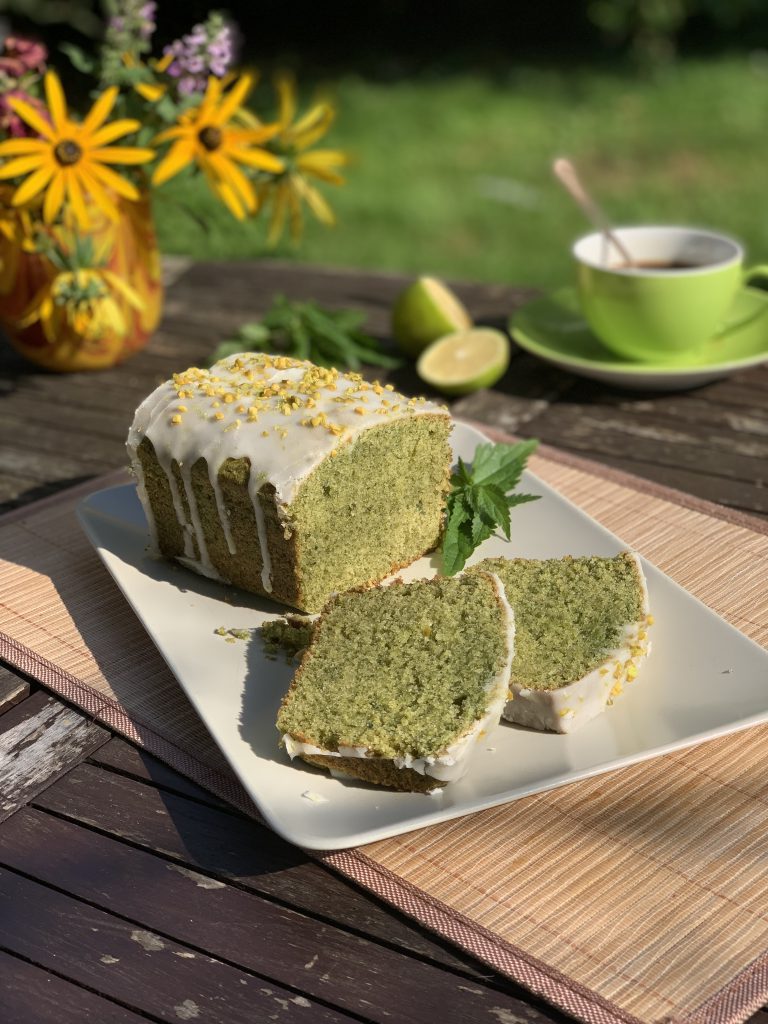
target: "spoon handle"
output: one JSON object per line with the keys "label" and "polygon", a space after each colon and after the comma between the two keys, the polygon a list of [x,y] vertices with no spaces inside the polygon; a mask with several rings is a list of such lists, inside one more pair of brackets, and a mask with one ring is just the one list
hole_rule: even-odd
{"label": "spoon handle", "polygon": [[565,158],[557,158],[553,164],[553,171],[555,175],[589,219],[601,230],[608,240],[618,251],[628,265],[632,266],[634,261],[626,248],[613,231],[609,221],[604,212],[585,189],[571,161]]}

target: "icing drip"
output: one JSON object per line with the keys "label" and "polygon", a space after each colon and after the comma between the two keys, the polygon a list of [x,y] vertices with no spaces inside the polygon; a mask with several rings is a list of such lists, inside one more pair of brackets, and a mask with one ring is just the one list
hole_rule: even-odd
{"label": "icing drip", "polygon": [[[370,384],[360,376],[317,367],[309,362],[249,352],[224,359],[208,370],[193,368],[160,385],[138,408],[126,443],[141,482],[141,468],[135,453],[144,437],[152,443],[157,458],[168,477],[176,517],[184,529],[185,557],[191,565],[207,575],[216,575],[207,550],[189,470],[202,457],[206,462],[219,520],[230,554],[237,553],[218,476],[224,462],[248,458],[251,467],[248,484],[262,557],[262,584],[268,593],[271,588],[271,562],[263,510],[257,495],[265,482],[272,486],[278,514],[293,501],[305,479],[327,457],[366,430],[389,420],[424,414],[448,416],[444,409],[423,399],[408,399],[394,392],[391,385]],[[189,510],[189,525],[171,468],[174,460],[181,469]],[[151,510],[142,485],[138,488],[152,531]],[[196,537],[200,556],[195,560],[192,536]]]}
{"label": "icing drip", "polygon": [[271,572],[271,557],[269,552],[264,512],[259,497],[259,480],[252,471],[249,480],[249,493],[254,511],[262,562],[262,570],[261,575],[262,585],[267,593],[271,593],[272,589]]}
{"label": "icing drip", "polygon": [[181,469],[182,480],[189,509],[192,528],[197,543],[199,560],[207,573],[214,571],[209,558],[197,501],[192,484],[191,471],[187,463]]}
{"label": "icing drip", "polygon": [[218,516],[225,538],[230,555],[236,554],[236,547],[232,533],[229,517],[224,501],[221,487],[217,473],[212,472],[211,467],[211,463],[208,463],[209,477],[214,494],[216,503]]}

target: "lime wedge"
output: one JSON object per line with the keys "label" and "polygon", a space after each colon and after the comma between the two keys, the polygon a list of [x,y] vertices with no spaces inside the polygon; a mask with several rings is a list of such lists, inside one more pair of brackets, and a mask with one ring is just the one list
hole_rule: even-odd
{"label": "lime wedge", "polygon": [[419,357],[416,368],[420,378],[446,395],[464,395],[493,385],[503,376],[510,362],[510,345],[507,336],[498,330],[487,328],[472,328],[444,336],[433,343]]}
{"label": "lime wedge", "polygon": [[425,276],[417,279],[398,296],[392,311],[392,333],[402,351],[415,358],[430,344],[447,333],[469,328],[473,325],[469,314],[458,298],[441,282],[436,278]]}

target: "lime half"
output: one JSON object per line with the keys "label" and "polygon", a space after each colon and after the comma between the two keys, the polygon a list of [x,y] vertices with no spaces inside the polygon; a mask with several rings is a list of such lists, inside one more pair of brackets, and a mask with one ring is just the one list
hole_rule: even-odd
{"label": "lime half", "polygon": [[472,324],[469,314],[458,298],[438,279],[425,276],[414,280],[398,297],[392,311],[392,330],[395,338],[402,351],[415,358],[430,344],[447,333],[470,328]]}
{"label": "lime half", "polygon": [[432,343],[419,357],[416,368],[420,378],[446,395],[464,395],[493,385],[503,376],[510,362],[510,344],[506,334],[491,328],[470,328],[470,329],[449,334]]}

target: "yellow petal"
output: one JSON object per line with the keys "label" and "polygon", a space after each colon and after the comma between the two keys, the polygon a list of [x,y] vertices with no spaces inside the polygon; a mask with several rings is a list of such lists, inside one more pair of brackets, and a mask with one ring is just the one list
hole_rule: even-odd
{"label": "yellow petal", "polygon": [[61,207],[64,197],[64,174],[60,172],[55,174],[46,192],[43,208],[43,219],[46,224],[53,223]]}
{"label": "yellow petal", "polygon": [[173,145],[166,156],[157,166],[152,177],[152,184],[161,185],[180,171],[194,159],[194,149],[193,144],[186,140],[180,140]]}
{"label": "yellow petal", "polygon": [[153,66],[155,70],[161,73],[165,72],[172,62],[174,58],[173,52],[166,54],[161,58],[154,62]]}
{"label": "yellow petal", "polygon": [[45,165],[35,172],[27,177],[23,184],[17,189],[12,198],[12,205],[17,206],[22,205],[35,196],[47,185],[54,173],[54,165],[50,163]]}
{"label": "yellow petal", "polygon": [[319,221],[329,226],[334,225],[336,221],[332,210],[325,198],[316,188],[299,178],[294,178],[295,182],[298,189],[312,211]]}
{"label": "yellow petal", "polygon": [[130,182],[107,167],[89,161],[86,166],[86,170],[90,177],[94,177],[113,191],[127,199],[135,201],[139,198],[139,193],[137,188]]}
{"label": "yellow petal", "polygon": [[346,165],[349,161],[348,155],[341,151],[326,149],[322,149],[302,154],[298,157],[297,162],[302,167],[312,167],[333,168]]}
{"label": "yellow petal", "polygon": [[101,276],[115,289],[122,295],[131,306],[140,311],[145,308],[145,304],[138,292],[133,289],[124,278],[107,269],[101,270]]}
{"label": "yellow petal", "polygon": [[252,184],[239,168],[230,160],[218,153],[211,153],[208,161],[221,181],[226,183],[233,187],[249,212],[254,212],[257,204],[254,189]]}
{"label": "yellow petal", "polygon": [[281,128],[278,123],[268,124],[260,124],[256,123],[254,127],[242,129],[238,128],[230,129],[227,133],[227,140],[233,144],[237,145],[253,143],[260,143],[272,138],[280,132]]}
{"label": "yellow petal", "polygon": [[313,151],[299,156],[296,161],[296,165],[301,172],[315,177],[327,183],[335,185],[340,185],[344,183],[345,179],[334,170],[332,168],[332,162],[314,158],[325,152],[332,152],[330,151]]}
{"label": "yellow petal", "polygon": [[39,316],[46,339],[51,343],[55,343],[57,339],[57,322],[56,309],[50,293],[41,301]]}
{"label": "yellow petal", "polygon": [[45,155],[35,154],[36,155],[24,156],[11,160],[0,167],[0,179],[4,179],[22,175],[42,165],[46,160]]}
{"label": "yellow petal", "polygon": [[275,87],[278,94],[278,121],[281,128],[285,128],[292,122],[296,112],[296,93],[295,80],[290,73],[284,72],[275,76]]}
{"label": "yellow petal", "polygon": [[335,111],[328,103],[322,103],[317,105],[301,118],[286,134],[287,139],[298,149],[302,150],[308,148],[326,134],[335,118]]}
{"label": "yellow petal", "polygon": [[300,200],[298,194],[293,188],[289,188],[288,193],[289,219],[291,237],[294,242],[298,242],[301,237],[303,226],[303,218]]}
{"label": "yellow petal", "polygon": [[103,125],[114,106],[119,91],[116,86],[111,86],[104,91],[94,103],[91,109],[81,125],[81,130],[84,135],[89,135],[97,131]]}
{"label": "yellow petal", "polygon": [[137,120],[133,119],[118,119],[106,125],[93,133],[89,141],[90,145],[96,147],[104,146],[129,133],[137,131],[141,127],[141,123]]}
{"label": "yellow petal", "polygon": [[156,135],[152,140],[152,144],[158,145],[164,142],[190,135],[192,134],[189,127],[185,126],[176,126],[165,130]]}
{"label": "yellow petal", "polygon": [[205,94],[202,103],[198,110],[196,120],[199,127],[211,122],[212,114],[218,102],[221,95],[221,81],[217,78],[213,76],[209,76]]}
{"label": "yellow petal", "polygon": [[116,164],[135,165],[144,163],[154,158],[155,152],[149,148],[131,147],[112,147],[95,149],[88,152],[88,158],[107,164]]}
{"label": "yellow petal", "polygon": [[48,143],[40,139],[24,138],[12,139],[0,143],[0,157],[5,157],[25,154],[40,153],[50,148]]}
{"label": "yellow petal", "polygon": [[53,124],[56,130],[60,134],[65,131],[68,123],[68,116],[66,100],[59,78],[55,71],[49,69],[46,73],[44,79],[44,86],[47,103]]}
{"label": "yellow petal", "polygon": [[286,183],[282,183],[277,186],[275,191],[272,211],[267,239],[268,245],[273,246],[278,242],[282,234],[287,210],[288,187]]}
{"label": "yellow petal", "polygon": [[22,312],[16,322],[18,327],[24,328],[29,326],[40,318],[41,306],[44,299],[50,290],[50,283],[46,283],[37,292],[27,306]]}
{"label": "yellow petal", "polygon": [[138,83],[135,87],[136,92],[143,98],[152,103],[156,102],[166,93],[166,86],[161,84]]}
{"label": "yellow petal", "polygon": [[92,201],[108,218],[114,222],[119,220],[119,211],[112,199],[104,189],[99,181],[90,169],[87,170],[83,168],[80,172],[80,178]]}
{"label": "yellow petal", "polygon": [[211,178],[209,182],[216,193],[224,202],[237,219],[243,220],[245,216],[245,212],[240,201],[233,188],[226,182],[220,180],[216,180]]}
{"label": "yellow petal", "polygon": [[56,135],[52,126],[32,105],[16,97],[9,96],[7,102],[13,111],[28,125],[32,128],[40,135],[52,142],[56,141]]}
{"label": "yellow petal", "polygon": [[244,74],[234,86],[226,95],[212,119],[212,123],[219,125],[226,124],[235,112],[243,103],[251,89],[254,81],[250,75]]}
{"label": "yellow petal", "polygon": [[229,150],[228,155],[233,159],[248,166],[268,171],[272,173],[279,174],[283,172],[285,168],[283,161],[266,150],[255,148],[253,149],[235,149]]}
{"label": "yellow petal", "polygon": [[90,226],[90,221],[79,180],[77,175],[70,169],[65,170],[66,180],[66,185],[68,200],[80,228],[86,231]]}

